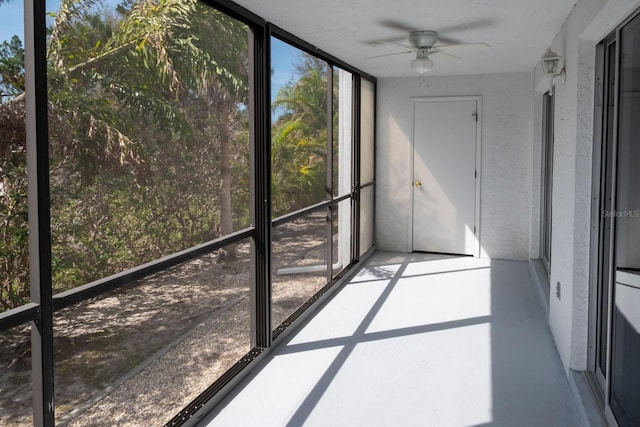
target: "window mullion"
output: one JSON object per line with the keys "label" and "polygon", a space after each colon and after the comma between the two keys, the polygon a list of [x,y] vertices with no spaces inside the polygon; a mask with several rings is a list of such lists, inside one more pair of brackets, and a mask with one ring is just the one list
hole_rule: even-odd
{"label": "window mullion", "polygon": [[[333,116],[333,67],[327,64],[327,95],[326,99],[327,123],[326,162],[326,196],[327,200],[333,199],[333,133],[334,129]],[[327,215],[327,243],[326,247],[327,257],[326,261],[327,267],[327,283],[331,282],[333,273],[332,269],[333,261],[333,209],[333,205],[329,205],[326,211]]]}
{"label": "window mullion", "polygon": [[28,174],[29,242],[31,301],[39,305],[38,319],[32,323],[31,343],[32,347],[32,381],[34,412],[34,425],[54,426],[54,364],[53,341],[53,319],[51,259],[50,204],[49,180],[47,84],[46,37],[46,2],[25,2],[25,78],[27,111],[26,115],[27,169],[36,172]]}
{"label": "window mullion", "polygon": [[253,299],[252,310],[253,347],[266,348],[271,346],[272,339],[271,310],[271,162],[270,97],[270,34],[264,28],[254,29],[253,62],[251,68],[254,78],[252,79],[254,86],[250,97],[255,104],[255,108],[251,108],[253,116],[252,121],[254,140],[252,145],[253,153],[253,190],[255,235],[252,268],[252,295]]}

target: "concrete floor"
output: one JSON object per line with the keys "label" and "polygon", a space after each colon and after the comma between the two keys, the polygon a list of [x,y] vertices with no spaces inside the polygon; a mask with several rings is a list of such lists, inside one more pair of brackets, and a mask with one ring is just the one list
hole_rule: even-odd
{"label": "concrete floor", "polygon": [[448,426],[579,426],[569,387],[526,262],[436,256],[424,254],[398,254],[378,252],[372,256],[363,269],[305,326],[286,343],[275,350],[261,369],[251,375],[202,425],[215,426]]}

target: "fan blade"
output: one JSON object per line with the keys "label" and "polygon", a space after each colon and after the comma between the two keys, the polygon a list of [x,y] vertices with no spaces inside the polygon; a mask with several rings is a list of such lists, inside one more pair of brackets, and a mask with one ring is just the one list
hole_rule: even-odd
{"label": "fan blade", "polygon": [[412,45],[400,43],[390,40],[379,40],[374,43],[376,44],[389,44],[406,48],[411,49],[413,49]]}
{"label": "fan blade", "polygon": [[461,40],[445,36],[438,34],[438,42],[443,43],[449,45],[457,44],[461,43]]}
{"label": "fan blade", "polygon": [[[449,26],[441,27],[436,28],[440,37],[440,33],[448,34],[462,31],[469,30],[481,29],[495,26],[497,21],[492,18],[481,19],[454,24]],[[443,38],[439,37],[441,40]]]}
{"label": "fan blade", "polygon": [[430,54],[435,54],[444,55],[455,58],[456,59],[461,60],[462,58],[458,56],[451,54],[441,50],[435,49],[431,51]]}
{"label": "fan blade", "polygon": [[[441,42],[449,44],[456,44],[461,41],[458,39],[450,37],[446,35],[466,31],[494,27],[497,22],[496,19],[490,18],[485,18],[483,19],[473,20],[440,27],[436,26],[433,28],[426,28],[422,25],[415,27],[408,23],[391,19],[387,19],[378,21],[378,24],[388,29],[401,31],[405,33],[409,33],[416,31],[428,29],[436,31],[438,34],[438,38]],[[397,40],[402,40],[402,38],[398,38]]]}
{"label": "fan blade", "polygon": [[401,31],[405,33],[410,33],[410,32],[419,30],[419,28],[415,28],[408,25],[402,22],[391,20],[382,20],[378,22],[382,26],[390,29],[397,30]]}
{"label": "fan blade", "polygon": [[459,44],[437,45],[433,47],[436,49],[449,51],[464,50],[485,50],[490,48],[490,45],[483,43],[467,43],[465,44]]}
{"label": "fan blade", "polygon": [[365,59],[371,59],[385,57],[399,55],[411,53],[415,52],[415,49],[413,50],[406,51],[393,53],[387,54],[373,56],[363,58]]}

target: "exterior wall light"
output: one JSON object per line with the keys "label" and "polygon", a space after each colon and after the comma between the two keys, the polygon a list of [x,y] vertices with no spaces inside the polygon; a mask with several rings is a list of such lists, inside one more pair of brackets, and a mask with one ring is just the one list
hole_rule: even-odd
{"label": "exterior wall light", "polygon": [[547,78],[549,82],[549,89],[552,93],[553,87],[556,83],[564,84],[566,80],[566,72],[564,67],[562,67],[562,58],[556,53],[549,49],[541,59],[541,62],[545,78]]}

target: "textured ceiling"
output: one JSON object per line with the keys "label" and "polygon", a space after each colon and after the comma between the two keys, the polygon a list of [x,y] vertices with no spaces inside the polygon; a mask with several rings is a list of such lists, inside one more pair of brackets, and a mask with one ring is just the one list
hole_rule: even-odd
{"label": "textured ceiling", "polygon": [[461,59],[438,55],[433,57],[435,64],[432,75],[476,74],[531,71],[553,39],[577,0],[337,0],[235,0],[241,5],[267,20],[342,60],[377,77],[414,76],[408,64],[416,56],[409,54],[370,59],[366,57],[402,51],[402,47],[378,41],[392,41],[408,44],[408,33],[412,30],[435,30],[448,42],[469,43],[487,43],[492,47],[487,50],[460,50],[455,52]]}

